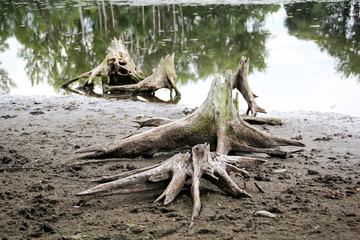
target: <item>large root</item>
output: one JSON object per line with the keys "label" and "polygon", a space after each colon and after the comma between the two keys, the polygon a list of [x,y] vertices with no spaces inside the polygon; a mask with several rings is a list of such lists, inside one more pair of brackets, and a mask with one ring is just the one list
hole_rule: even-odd
{"label": "large root", "polygon": [[255,166],[267,161],[260,159],[236,157],[231,157],[211,152],[209,144],[200,144],[193,147],[191,153],[180,153],[161,163],[147,168],[139,169],[113,176],[100,179],[99,182],[107,182],[75,195],[82,197],[81,203],[95,197],[100,197],[117,194],[124,194],[165,188],[164,192],[154,201],[157,202],[163,200],[165,205],[171,203],[178,195],[185,185],[190,185],[191,192],[194,203],[190,226],[191,228],[196,218],[199,216],[201,207],[200,196],[200,180],[202,177],[210,181],[221,189],[235,198],[244,197],[252,197],[245,191],[240,189],[230,177],[227,173],[232,172],[248,175],[248,172],[239,168],[246,167]]}
{"label": "large root", "polygon": [[77,157],[78,159],[91,158],[125,157],[152,156],[155,152],[170,151],[180,147],[190,146],[194,146],[201,143],[208,142],[212,147],[216,147],[216,151],[221,154],[226,154],[230,152],[256,152],[267,153],[271,155],[283,155],[287,153],[277,148],[280,146],[290,145],[295,146],[305,146],[301,142],[287,138],[273,136],[258,129],[246,123],[238,113],[234,106],[232,99],[232,75],[230,69],[227,73],[225,81],[223,81],[216,75],[213,81],[207,98],[201,107],[191,114],[186,117],[149,130],[140,134],[132,136],[128,138],[92,146],[78,150],[77,153],[87,153]]}
{"label": "large root", "polygon": [[138,69],[130,57],[128,52],[126,48],[120,39],[118,41],[115,37],[111,42],[111,46],[109,52],[102,63],[90,71],[82,74],[64,83],[59,87],[64,88],[68,88],[69,84],[76,81],[80,79],[86,78],[87,80],[83,88],[92,88],[95,78],[100,76],[107,81],[109,85],[113,85],[126,84],[136,83],[144,79],[143,75]]}
{"label": "large root", "polygon": [[167,55],[164,59],[162,58],[158,67],[154,73],[150,76],[143,80],[135,84],[123,85],[113,86],[109,86],[105,88],[105,92],[122,91],[127,91],[136,93],[141,92],[147,92],[153,93],[159,89],[166,88],[170,89],[170,95],[172,99],[172,90],[173,88],[176,94],[176,98],[180,98],[181,95],[176,86],[175,83],[176,76],[174,64],[174,52],[171,56]]}
{"label": "large root", "polygon": [[[276,118],[264,118],[248,116],[244,114],[240,115],[243,119],[243,120],[251,124],[260,125],[265,125],[265,124],[274,126],[277,125],[282,125],[282,121],[280,119]],[[138,129],[140,128],[147,127],[157,127],[171,122],[175,120],[173,120],[168,118],[156,117],[157,118],[152,118],[144,120],[134,120],[133,122],[137,123],[139,124]]]}

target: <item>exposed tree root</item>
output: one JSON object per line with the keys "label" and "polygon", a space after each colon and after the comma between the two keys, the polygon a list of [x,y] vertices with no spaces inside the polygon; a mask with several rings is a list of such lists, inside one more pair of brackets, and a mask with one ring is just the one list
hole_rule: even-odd
{"label": "exposed tree root", "polygon": [[[82,154],[74,159],[89,161],[88,159],[118,158],[144,156],[148,157],[158,152],[167,151],[186,147],[191,149],[191,153],[179,153],[163,162],[155,165],[112,176],[97,179],[101,184],[76,195],[82,197],[82,202],[95,197],[100,197],[117,194],[122,194],[161,189],[165,189],[155,202],[163,200],[165,205],[173,201],[185,185],[190,185],[191,192],[194,202],[190,225],[192,227],[201,210],[200,193],[200,179],[205,178],[233,197],[252,197],[245,191],[240,189],[230,177],[228,173],[233,172],[244,175],[249,175],[246,171],[240,168],[256,166],[266,162],[266,160],[254,158],[235,156],[227,156],[228,153],[249,152],[266,153],[272,156],[281,156],[298,151],[285,151],[278,148],[282,146],[305,146],[301,142],[288,138],[273,136],[256,128],[245,122],[236,109],[232,97],[232,89],[236,86],[247,101],[253,116],[258,112],[266,112],[253,101],[255,97],[247,83],[248,59],[242,58],[235,74],[228,70],[225,81],[221,80],[219,76],[215,75],[207,98],[200,108],[186,117],[176,120],[162,119],[152,120],[151,124],[159,126],[137,135],[133,135],[122,139],[81,149],[75,153]],[[260,192],[265,192],[259,185],[255,184]],[[210,146],[217,151],[210,153]],[[145,126],[145,122],[139,122],[140,126]]]}
{"label": "exposed tree root", "polygon": [[264,113],[266,113],[265,109],[259,107],[255,101],[256,96],[252,91],[248,82],[248,75],[250,63],[250,59],[243,56],[239,61],[239,65],[237,69],[231,78],[233,89],[238,89],[246,101],[248,105],[248,108],[246,113],[248,116],[250,111],[251,112],[253,117],[257,116],[257,112]]}
{"label": "exposed tree root", "polygon": [[143,75],[138,69],[131,59],[128,52],[126,48],[119,38],[119,41],[115,38],[111,41],[111,46],[109,52],[102,63],[90,71],[82,74],[64,83],[59,87],[63,88],[67,88],[71,83],[83,78],[88,79],[83,87],[83,88],[88,89],[92,89],[95,78],[101,76],[106,83],[108,78],[108,84],[111,85],[125,84],[136,83],[144,79]]}
{"label": "exposed tree root", "polygon": [[[241,117],[247,122],[251,124],[259,125],[263,125],[265,124],[274,126],[283,124],[281,120],[282,119],[274,118],[264,118],[248,116],[242,113]],[[140,128],[147,127],[157,127],[171,122],[175,120],[173,120],[168,118],[156,117],[157,118],[152,118],[144,120],[134,120],[133,122],[137,123],[139,124],[138,129]]]}
{"label": "exposed tree root", "polygon": [[193,113],[185,117],[149,130],[140,134],[132,136],[128,138],[102,144],[92,146],[78,150],[76,153],[87,153],[77,157],[78,159],[87,158],[131,157],[144,156],[151,156],[157,152],[173,150],[185,146],[193,146],[201,143],[208,142],[212,146],[216,146],[216,151],[221,154],[226,154],[230,152],[256,152],[286,155],[287,151],[282,151],[277,147],[286,145],[299,146],[304,146],[301,142],[287,138],[273,136],[254,127],[245,122],[235,109],[232,99],[231,71],[229,69],[225,82],[221,81],[220,77],[216,75],[213,82],[208,96],[202,106]]}
{"label": "exposed tree root", "polygon": [[174,64],[174,54],[170,55],[167,55],[164,59],[162,58],[158,67],[154,73],[150,76],[143,80],[135,84],[123,85],[112,86],[108,86],[103,90],[106,92],[121,91],[138,93],[139,92],[149,92],[154,94],[157,90],[162,88],[166,88],[170,89],[170,95],[172,99],[172,89],[174,89],[177,98],[182,97],[175,84],[176,76]]}
{"label": "exposed tree root", "polygon": [[[101,77],[102,81],[104,96],[109,95],[114,92],[132,92],[132,95],[136,95],[141,93],[145,93],[149,96],[155,97],[155,91],[162,88],[166,88],[170,89],[170,96],[172,100],[172,90],[174,89],[176,95],[176,99],[180,99],[181,95],[175,84],[176,74],[174,64],[174,54],[168,55],[163,59],[161,59],[160,64],[156,71],[150,76],[145,79],[142,73],[140,72],[131,59],[126,48],[120,39],[113,38],[109,52],[102,63],[92,70],[82,74],[62,84],[60,87],[79,94],[88,93],[92,96],[100,96],[92,91],[94,87],[94,81],[96,77]],[[68,86],[72,83],[83,78],[87,79],[84,85],[80,86],[75,90],[73,90]]]}
{"label": "exposed tree root", "polygon": [[[194,202],[190,228],[194,223],[195,219],[199,216],[201,208],[200,193],[200,179],[205,178],[235,198],[244,197],[252,197],[245,191],[240,189],[230,177],[227,173],[232,172],[248,175],[246,171],[238,167],[253,166],[266,162],[261,159],[235,157],[231,157],[211,152],[209,144],[200,144],[193,147],[191,153],[180,153],[159,164],[153,166],[135,170],[117,175],[99,179],[96,181],[107,182],[75,195],[82,197],[81,203],[95,197],[100,197],[117,194],[125,194],[166,188],[163,192],[154,202],[163,200],[165,205],[171,203],[181,191],[185,185],[190,185],[191,192]],[[263,191],[257,183],[257,187]]]}

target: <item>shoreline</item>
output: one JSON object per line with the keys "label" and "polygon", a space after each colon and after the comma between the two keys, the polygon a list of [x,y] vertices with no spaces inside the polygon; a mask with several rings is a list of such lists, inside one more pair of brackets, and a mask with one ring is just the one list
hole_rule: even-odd
{"label": "shoreline", "polygon": [[[300,111],[290,112],[271,112],[260,117],[278,117],[284,122],[283,126],[256,126],[274,135],[296,138],[305,143],[304,151],[284,159],[265,156],[269,162],[261,167],[248,170],[265,190],[265,194],[260,194],[252,184],[247,184],[247,191],[253,195],[253,199],[234,199],[206,182],[201,189],[202,211],[192,230],[187,231],[192,205],[190,191],[183,190],[172,204],[165,206],[161,203],[152,203],[161,192],[153,192],[115,196],[91,200],[87,207],[73,208],[78,200],[74,194],[95,185],[90,180],[101,176],[114,174],[154,164],[172,155],[161,155],[148,159],[143,158],[125,159],[120,161],[65,167],[61,164],[70,159],[77,148],[110,141],[145,131],[150,128],[137,129],[132,121],[142,113],[142,118],[159,117],[180,118],[185,116],[184,106],[123,100],[111,100],[74,96],[57,97],[5,96],[0,99],[0,129],[3,133],[0,137],[0,180],[3,186],[0,190],[0,236],[7,239],[32,238],[52,239],[56,238],[77,239],[87,236],[91,239],[136,239],[152,238],[180,239],[206,238],[211,239],[222,238],[233,239],[246,238],[266,239],[299,238],[355,239],[360,233],[359,223],[360,219],[360,149],[360,118],[341,114]],[[266,210],[278,215],[275,219],[254,216],[252,212]],[[244,179],[232,174],[237,184],[243,189]]]}
{"label": "shoreline", "polygon": [[[54,99],[62,99],[66,98],[71,99],[74,101],[84,101],[86,98],[89,101],[93,100],[108,101],[112,102],[123,101],[128,101],[142,103],[163,104],[171,108],[188,109],[192,109],[200,106],[201,104],[197,106],[190,105],[179,103],[178,104],[166,103],[153,102],[143,101],[138,100],[136,101],[128,99],[119,99],[121,100],[113,99],[109,99],[92,97],[77,95],[62,95],[57,95],[1,95],[0,102],[1,103],[8,101],[19,100],[23,100],[21,99],[35,101],[45,99],[49,100]],[[274,117],[281,114],[290,114],[297,113],[301,116],[302,112],[304,114],[316,113],[314,114],[322,114],[326,115],[331,114],[346,116],[353,118],[360,118],[360,115],[354,115],[346,113],[331,111],[309,110],[300,109],[298,110],[284,110],[274,109],[269,111],[265,114],[260,113],[262,117]],[[241,112],[245,113],[246,109],[240,109]]]}

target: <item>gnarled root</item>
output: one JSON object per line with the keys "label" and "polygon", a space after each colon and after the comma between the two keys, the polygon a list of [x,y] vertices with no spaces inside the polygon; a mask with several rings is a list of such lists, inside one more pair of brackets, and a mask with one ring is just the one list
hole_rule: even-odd
{"label": "gnarled root", "polygon": [[82,88],[87,89],[93,88],[94,81],[96,77],[101,76],[102,78],[107,80],[109,78],[108,85],[114,85],[123,84],[136,83],[144,79],[143,75],[138,69],[130,57],[128,52],[126,48],[120,39],[118,41],[115,37],[111,42],[111,46],[109,52],[102,63],[90,71],[82,74],[64,83],[59,87],[64,88],[68,88],[69,84],[76,81],[80,79],[86,78],[87,80]]}
{"label": "gnarled root", "polygon": [[181,95],[176,86],[175,83],[176,76],[174,64],[174,52],[171,56],[167,55],[164,59],[162,58],[158,67],[153,74],[142,81],[135,84],[124,85],[112,86],[107,86],[104,90],[105,92],[122,91],[127,91],[136,93],[141,92],[147,92],[153,93],[159,89],[166,88],[170,89],[170,94],[171,98],[173,88],[176,94],[176,98],[180,98]]}
{"label": "gnarled root", "polygon": [[210,152],[210,144],[198,144],[192,148],[191,154],[187,153],[184,154],[180,153],[159,164],[147,168],[139,169],[113,176],[97,180],[101,182],[107,182],[75,195],[88,200],[94,197],[100,197],[117,194],[124,194],[166,188],[163,192],[154,202],[164,200],[164,204],[166,205],[172,202],[180,192],[186,184],[190,185],[192,197],[194,203],[190,227],[194,224],[195,219],[199,216],[201,208],[200,193],[200,180],[202,177],[210,181],[221,189],[235,198],[244,197],[252,197],[245,191],[240,189],[230,177],[228,173],[233,172],[248,175],[245,170],[239,169],[245,166],[254,166],[266,162],[265,160],[252,158],[232,157]]}
{"label": "gnarled root", "polygon": [[[265,125],[265,124],[274,126],[283,124],[281,120],[276,118],[264,118],[248,116],[244,114],[240,115],[243,119],[243,120],[251,124],[260,125]],[[171,122],[175,120],[173,120],[168,118],[156,117],[157,118],[152,118],[144,120],[134,120],[133,122],[137,123],[139,124],[138,129],[145,127],[157,127]]]}

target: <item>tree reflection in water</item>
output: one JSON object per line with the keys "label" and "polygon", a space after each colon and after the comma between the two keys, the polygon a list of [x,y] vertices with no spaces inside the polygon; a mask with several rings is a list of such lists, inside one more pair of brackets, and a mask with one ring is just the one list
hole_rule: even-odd
{"label": "tree reflection in water", "polygon": [[346,77],[356,77],[357,81],[360,82],[360,70],[359,66],[360,58],[360,3],[357,1],[343,1],[341,2],[323,2],[319,3],[311,2],[285,5],[286,12],[290,17],[286,19],[286,26],[290,34],[295,36],[300,39],[315,41],[319,46],[321,51],[325,51],[336,60],[336,70]]}
{"label": "tree reflection in water", "polygon": [[14,37],[21,43],[22,47],[19,51],[19,56],[25,60],[27,75],[32,83],[46,82],[59,91],[58,87],[62,82],[90,69],[102,61],[112,38],[120,36],[126,44],[133,59],[146,75],[150,75],[157,66],[161,58],[175,51],[176,60],[177,80],[179,85],[203,79],[217,72],[224,73],[226,69],[235,69],[241,56],[245,55],[251,57],[253,68],[259,71],[264,71],[266,67],[265,60],[267,55],[265,43],[270,34],[264,27],[266,14],[279,10],[279,5],[246,5],[234,6],[224,5],[214,6],[210,5],[194,6],[170,5],[142,6],[132,6],[116,5],[111,2],[103,2],[91,1],[76,3],[72,1],[33,1],[29,2],[15,1],[1,2],[1,12],[7,14],[7,21],[2,21],[2,28],[7,29],[1,39],[3,44],[7,38]]}
{"label": "tree reflection in water", "polygon": [[[279,4],[207,5],[161,5],[131,6],[118,3],[91,0],[83,2],[49,0],[45,1],[34,0],[25,2],[20,0],[6,0],[0,2],[0,51],[8,50],[7,39],[14,38],[22,45],[17,55],[26,62],[24,68],[31,83],[35,85],[41,82],[46,83],[58,91],[61,83],[91,69],[102,61],[113,37],[120,37],[126,44],[134,61],[146,75],[150,75],[159,63],[160,58],[175,51],[175,64],[178,77],[177,84],[181,87],[189,82],[202,81],[216,72],[222,74],[228,69],[235,69],[241,56],[246,55],[252,62],[250,71],[265,71],[267,54],[266,43],[272,34],[265,27],[266,17],[282,8]],[[285,4],[284,7],[288,15],[285,24],[291,34],[301,39],[316,41],[320,48],[337,60],[336,69],[346,77],[355,76],[360,79],[360,69],[357,65],[360,59],[359,42],[359,3],[355,1],[345,1],[343,2],[312,2]],[[8,93],[15,83],[8,78],[6,71],[1,72],[1,93]]]}

